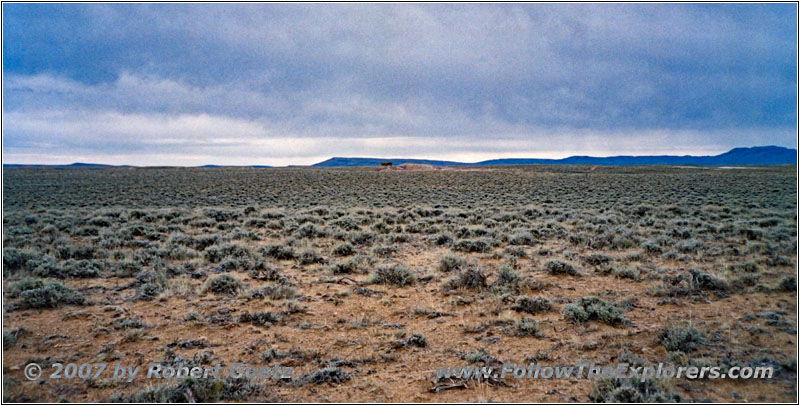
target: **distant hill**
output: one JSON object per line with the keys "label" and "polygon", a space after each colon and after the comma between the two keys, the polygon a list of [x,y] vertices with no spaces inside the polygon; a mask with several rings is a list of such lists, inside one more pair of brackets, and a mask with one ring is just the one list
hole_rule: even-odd
{"label": "distant hill", "polygon": [[439,166],[454,166],[471,165],[452,161],[443,161],[419,159],[393,158],[355,158],[335,157],[313,165],[315,167],[347,167],[370,166],[380,166],[381,162],[392,162],[393,165],[398,165],[406,163],[429,164]]}
{"label": "distant hill", "polygon": [[198,166],[198,168],[260,168],[258,169],[267,168],[272,168],[272,166],[260,165],[216,165],[210,164],[208,165]]}
{"label": "distant hill", "polygon": [[[679,165],[710,166],[772,165],[789,164],[797,164],[797,150],[778,146],[761,146],[746,148],[735,148],[725,153],[714,156],[678,156],[668,155],[646,156],[617,156],[607,157],[573,156],[561,159],[516,158],[488,160],[474,163],[434,160],[399,158],[380,158],[336,157],[311,165],[315,167],[343,167],[380,166],[380,162],[391,162],[395,166],[407,163],[441,166],[491,166],[545,164],[554,165]],[[76,168],[134,167],[129,165],[111,165],[80,162],[67,165],[3,164],[3,168],[55,168],[59,169]],[[216,165],[208,164],[199,168],[207,168],[244,167],[259,168],[272,168],[265,165],[244,165],[238,166]]]}
{"label": "distant hill", "polygon": [[681,165],[710,166],[770,165],[791,164],[797,164],[797,150],[778,146],[763,146],[747,148],[735,148],[725,153],[714,156],[678,156],[666,155],[644,156],[619,156],[605,157],[573,156],[561,159],[516,158],[488,160],[474,163],[417,159],[392,158],[358,158],[336,157],[312,165],[316,167],[337,167],[380,166],[381,162],[389,161],[394,165],[409,163],[427,164],[439,166],[486,166],[542,164],[571,165]]}
{"label": "distant hill", "polygon": [[[113,165],[100,164],[88,163],[83,163],[77,162],[72,164],[64,165],[55,165],[33,164],[3,164],[3,168],[35,168],[39,167],[44,168],[97,168],[116,167]],[[120,167],[127,167],[125,166],[117,166]]]}

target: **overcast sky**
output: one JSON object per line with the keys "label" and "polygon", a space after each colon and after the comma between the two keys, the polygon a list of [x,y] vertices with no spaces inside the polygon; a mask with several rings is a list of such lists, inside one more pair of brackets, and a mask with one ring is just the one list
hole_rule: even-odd
{"label": "overcast sky", "polygon": [[335,156],[410,157],[472,161],[504,157],[563,157],[571,155],[716,154],[738,146],[775,145],[797,148],[797,12],[794,4],[295,4],[5,4],[3,8],[3,157],[5,163],[55,163],[88,162],[143,165],[257,164],[268,165],[310,164]]}

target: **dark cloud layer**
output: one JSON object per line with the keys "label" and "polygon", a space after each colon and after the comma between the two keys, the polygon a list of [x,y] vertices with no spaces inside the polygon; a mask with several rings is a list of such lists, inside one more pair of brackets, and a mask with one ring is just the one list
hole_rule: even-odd
{"label": "dark cloud layer", "polygon": [[206,4],[3,4],[4,156],[8,162],[65,162],[76,159],[137,164],[254,163],[278,164],[307,163],[333,155],[408,155],[437,158],[478,159],[505,156],[560,156],[572,154],[713,153],[737,146],[761,144],[796,146],[797,7],[792,4],[380,4],[376,5]]}

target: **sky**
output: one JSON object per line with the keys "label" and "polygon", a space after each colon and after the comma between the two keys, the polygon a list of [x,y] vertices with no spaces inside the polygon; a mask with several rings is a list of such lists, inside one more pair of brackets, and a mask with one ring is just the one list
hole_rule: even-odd
{"label": "sky", "polygon": [[797,148],[797,5],[791,4],[266,4],[3,4],[2,162],[6,163],[65,164],[75,162],[141,165],[306,165],[337,156],[444,159],[468,162],[507,157],[558,158],[573,155],[713,155],[741,146],[774,145]]}

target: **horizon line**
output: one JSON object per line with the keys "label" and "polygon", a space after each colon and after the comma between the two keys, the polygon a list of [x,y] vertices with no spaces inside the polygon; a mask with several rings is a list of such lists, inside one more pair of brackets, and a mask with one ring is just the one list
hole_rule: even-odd
{"label": "horizon line", "polygon": [[208,163],[193,165],[160,164],[152,165],[117,164],[100,163],[83,161],[75,161],[68,163],[53,163],[49,164],[35,163],[3,163],[3,167],[10,166],[38,166],[45,167],[78,166],[128,167],[145,168],[161,167],[180,168],[225,167],[262,167],[277,168],[300,167],[310,167],[333,159],[378,160],[414,160],[447,162],[456,165],[474,165],[490,161],[509,160],[534,160],[559,161],[571,158],[592,158],[597,159],[624,158],[659,157],[693,158],[716,157],[738,149],[775,148],[797,151],[797,148],[786,147],[772,144],[774,145],[760,145],[745,147],[734,147],[715,155],[693,155],[689,154],[677,155],[666,154],[650,155],[610,155],[604,156],[582,155],[569,155],[559,158],[516,157],[498,158],[491,158],[472,162],[433,158],[399,157],[390,158],[377,156],[332,156],[311,164],[295,164],[281,165],[259,164],[218,164]]}

